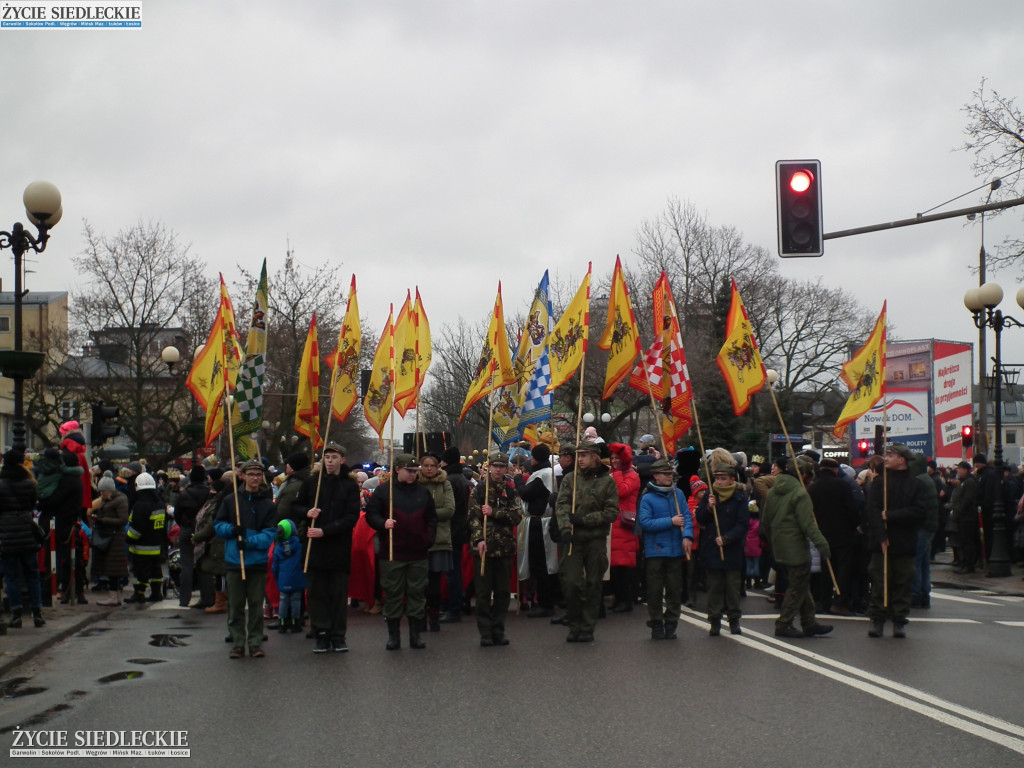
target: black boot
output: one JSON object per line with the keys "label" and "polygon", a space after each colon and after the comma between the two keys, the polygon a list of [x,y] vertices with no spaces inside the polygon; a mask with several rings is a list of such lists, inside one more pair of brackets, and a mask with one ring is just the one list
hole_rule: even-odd
{"label": "black boot", "polygon": [[151,582],[150,585],[151,592],[149,598],[148,597],[149,602],[158,602],[163,601],[163,581]]}
{"label": "black boot", "polygon": [[128,603],[140,604],[146,602],[145,594],[146,586],[145,584],[136,583],[134,586],[134,593],[127,599],[123,602]]}
{"label": "black boot", "polygon": [[386,619],[389,638],[386,646],[386,650],[391,651],[401,649],[400,619]]}
{"label": "black boot", "polygon": [[664,638],[670,640],[677,639],[677,622],[665,622],[664,629]]}
{"label": "black boot", "polygon": [[426,649],[426,644],[421,638],[420,633],[424,627],[425,620],[408,617],[409,631],[409,644],[411,649]]}
{"label": "black boot", "polygon": [[651,638],[654,640],[660,640],[665,639],[665,624],[661,621],[653,621],[648,623],[651,628]]}
{"label": "black boot", "polygon": [[427,630],[431,632],[438,632],[441,630],[440,623],[440,612],[436,609],[428,610],[427,620],[428,620]]}
{"label": "black boot", "polygon": [[22,628],[21,612],[20,608],[17,610],[13,609],[11,611],[11,617],[8,623],[8,628]]}
{"label": "black boot", "polygon": [[709,635],[715,637],[719,636],[721,631],[721,618],[715,618],[710,620],[710,626]]}
{"label": "black boot", "polygon": [[459,609],[454,610],[450,609],[443,614],[439,616],[438,621],[439,624],[452,623],[457,623],[461,622],[461,617]]}
{"label": "black boot", "polygon": [[294,620],[286,619],[280,619],[279,622],[278,631],[280,634],[284,634],[288,632]]}
{"label": "black boot", "polygon": [[40,607],[33,608],[33,619],[34,627],[39,628],[43,627],[46,623],[42,616]]}

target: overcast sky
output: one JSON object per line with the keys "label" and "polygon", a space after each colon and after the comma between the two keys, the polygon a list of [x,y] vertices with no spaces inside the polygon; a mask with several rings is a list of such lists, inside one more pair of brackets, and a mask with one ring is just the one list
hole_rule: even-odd
{"label": "overcast sky", "polygon": [[[418,283],[432,324],[486,316],[499,278],[509,310],[524,309],[545,268],[578,279],[591,259],[600,274],[611,269],[617,252],[630,262],[639,224],[662,213],[670,196],[693,202],[715,225],[733,225],[750,241],[776,251],[774,163],[778,158],[820,158],[827,231],[833,231],[914,216],[985,182],[972,175],[972,155],[954,150],[963,142],[964,107],[984,76],[995,90],[1024,99],[1021,64],[1024,6],[1019,0],[896,2],[796,2],[568,1],[294,2],[145,2],[140,30],[0,30],[3,172],[0,176],[0,225],[22,219],[21,193],[26,183],[41,177],[60,186],[65,213],[29,289],[74,291],[72,259],[83,247],[82,220],[109,234],[141,220],[163,221],[230,282],[237,261],[255,269],[266,256],[271,273],[283,263],[287,240],[304,265],[340,262],[357,276],[362,314],[380,328],[389,302],[402,303],[406,289]],[[902,338],[977,339],[962,299],[978,254],[978,226],[953,220],[828,242],[824,258],[785,261],[784,274],[842,285],[874,312],[888,298],[890,318]],[[1024,234],[1020,212],[987,219],[987,242]],[[984,201],[980,191],[950,206],[956,208]],[[7,289],[12,271],[9,258],[0,267]],[[1007,350],[1024,350],[1007,333]],[[999,279],[1009,290],[1017,274]]]}

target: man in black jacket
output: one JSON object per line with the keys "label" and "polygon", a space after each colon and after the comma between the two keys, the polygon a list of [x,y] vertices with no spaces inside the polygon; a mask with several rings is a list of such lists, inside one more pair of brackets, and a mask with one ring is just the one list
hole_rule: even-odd
{"label": "man in black jacket", "polygon": [[[900,443],[889,443],[886,447],[884,457],[886,477],[880,477],[871,484],[865,512],[870,547],[872,552],[869,573],[872,585],[868,614],[871,624],[868,634],[872,638],[882,637],[886,620],[890,615],[894,623],[893,636],[900,639],[906,636],[906,627],[911,606],[911,592],[914,575],[918,528],[924,523],[927,515],[927,499],[923,484],[908,471],[908,463],[912,455],[908,446]],[[884,575],[887,566],[888,573],[888,604],[885,603],[886,587]]]}
{"label": "man in black jacket", "polygon": [[351,569],[352,532],[359,518],[359,489],[345,460],[345,449],[337,443],[331,442],[324,447],[320,472],[307,478],[299,491],[292,508],[292,516],[304,513],[309,526],[306,532],[308,552],[307,591],[311,628],[316,634],[315,653],[348,651],[346,639],[349,577]]}
{"label": "man in black jacket", "polygon": [[[178,494],[174,508],[174,517],[179,526],[178,548],[181,570],[179,590],[179,607],[189,607],[193,589],[194,567],[194,544],[192,537],[195,530],[196,518],[200,510],[211,498],[206,472],[201,464],[196,464],[189,472],[189,484],[186,489]],[[208,607],[213,604],[205,605],[201,603],[199,607]]]}
{"label": "man in black jacket", "polygon": [[450,527],[452,542],[453,568],[446,573],[448,588],[448,606],[446,611],[439,619],[439,623],[453,623],[461,621],[461,610],[463,598],[462,565],[463,549],[469,538],[468,510],[471,487],[465,475],[458,448],[452,447],[443,452],[441,466],[445,470],[453,491],[455,502],[455,513],[450,521]]}
{"label": "man in black jacket", "polygon": [[840,593],[839,598],[834,606],[832,585],[829,580],[822,579],[822,612],[852,617],[854,613],[847,601],[853,591],[854,564],[861,543],[858,532],[859,516],[853,493],[849,485],[840,475],[839,464],[835,459],[825,457],[819,464],[820,473],[808,489],[818,526],[828,543],[831,553],[831,559]]}
{"label": "man in black jacket", "polygon": [[426,599],[425,595],[428,578],[428,551],[436,536],[437,516],[433,498],[425,486],[417,482],[418,461],[412,454],[399,454],[395,459],[390,481],[377,487],[367,503],[365,520],[377,532],[381,547],[381,586],[385,594],[384,613],[388,629],[387,650],[398,650],[400,646],[400,623],[403,613],[408,617],[410,648],[421,649],[426,647],[420,634],[425,625]]}

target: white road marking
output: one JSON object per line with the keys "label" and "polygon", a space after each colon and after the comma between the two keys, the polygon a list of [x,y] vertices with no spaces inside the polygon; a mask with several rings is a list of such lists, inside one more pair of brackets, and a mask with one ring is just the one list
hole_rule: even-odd
{"label": "white road marking", "polygon": [[996,606],[1001,604],[997,602],[987,601],[955,595],[944,594],[933,590],[931,593],[931,598],[936,599],[980,605],[989,605]]}
{"label": "white road marking", "polygon": [[1024,627],[1024,621],[995,621],[994,623],[1012,627]]}
{"label": "white road marking", "polygon": [[[725,635],[728,639],[826,677],[891,703],[1024,755],[1024,727],[1000,719],[956,704],[911,687],[890,681],[866,671],[748,629],[741,635]],[[706,620],[683,612],[680,619],[703,629],[707,626]]]}
{"label": "white road marking", "polygon": [[[915,615],[911,621],[915,622],[978,624],[983,622],[976,620],[961,618],[919,617]],[[831,623],[834,621],[844,621],[865,622],[869,621],[866,616],[853,616],[849,617],[825,614],[820,614],[817,619],[824,623]],[[778,618],[778,614],[743,614],[743,620],[774,620]]]}

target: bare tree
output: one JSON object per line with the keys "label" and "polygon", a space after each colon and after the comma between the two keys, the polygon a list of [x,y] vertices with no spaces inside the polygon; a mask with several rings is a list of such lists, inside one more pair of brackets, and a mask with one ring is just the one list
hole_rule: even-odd
{"label": "bare tree", "polygon": [[[975,155],[973,166],[977,175],[989,183],[996,178],[1002,179],[999,191],[991,197],[998,200],[1021,196],[1024,186],[1021,175],[1024,170],[1024,110],[1017,106],[1014,98],[1009,98],[992,89],[987,89],[984,78],[968,103],[961,109],[968,115],[964,132],[968,138],[960,148]],[[1024,255],[1024,241],[1019,238],[1008,238],[987,255],[987,263],[994,269],[1015,265]],[[994,211],[985,215],[992,216],[1001,212]]]}
{"label": "bare tree", "polygon": [[[163,224],[141,222],[110,237],[97,233],[86,221],[84,228],[86,247],[74,263],[83,280],[82,290],[72,293],[71,315],[77,328],[89,335],[88,355],[67,360],[57,379],[75,382],[86,401],[102,400],[121,409],[120,424],[141,455],[178,455],[191,446],[179,429],[188,416],[184,377],[172,375],[159,357],[163,347],[173,343],[185,347],[205,331],[203,324],[218,300],[214,283],[203,276],[204,263]],[[103,361],[98,370],[95,360]]]}
{"label": "bare tree", "polygon": [[[347,302],[349,284],[340,264],[315,269],[303,266],[289,249],[283,266],[268,277],[267,366],[264,382],[264,421],[271,425],[264,435],[269,456],[276,461],[282,460],[296,450],[308,448],[308,440],[293,433],[301,361],[312,315],[316,311],[318,343],[321,358],[320,395],[321,434],[330,415],[330,394],[331,370],[323,361],[335,349]],[[345,423],[334,422],[330,426],[329,437],[343,444],[353,459],[377,454],[376,443],[362,415],[361,404],[356,404]],[[378,338],[373,329],[362,320],[361,368],[369,368]],[[248,299],[255,296],[259,275],[238,264],[240,279],[234,292]],[[251,314],[236,309],[241,330],[251,320]]]}

